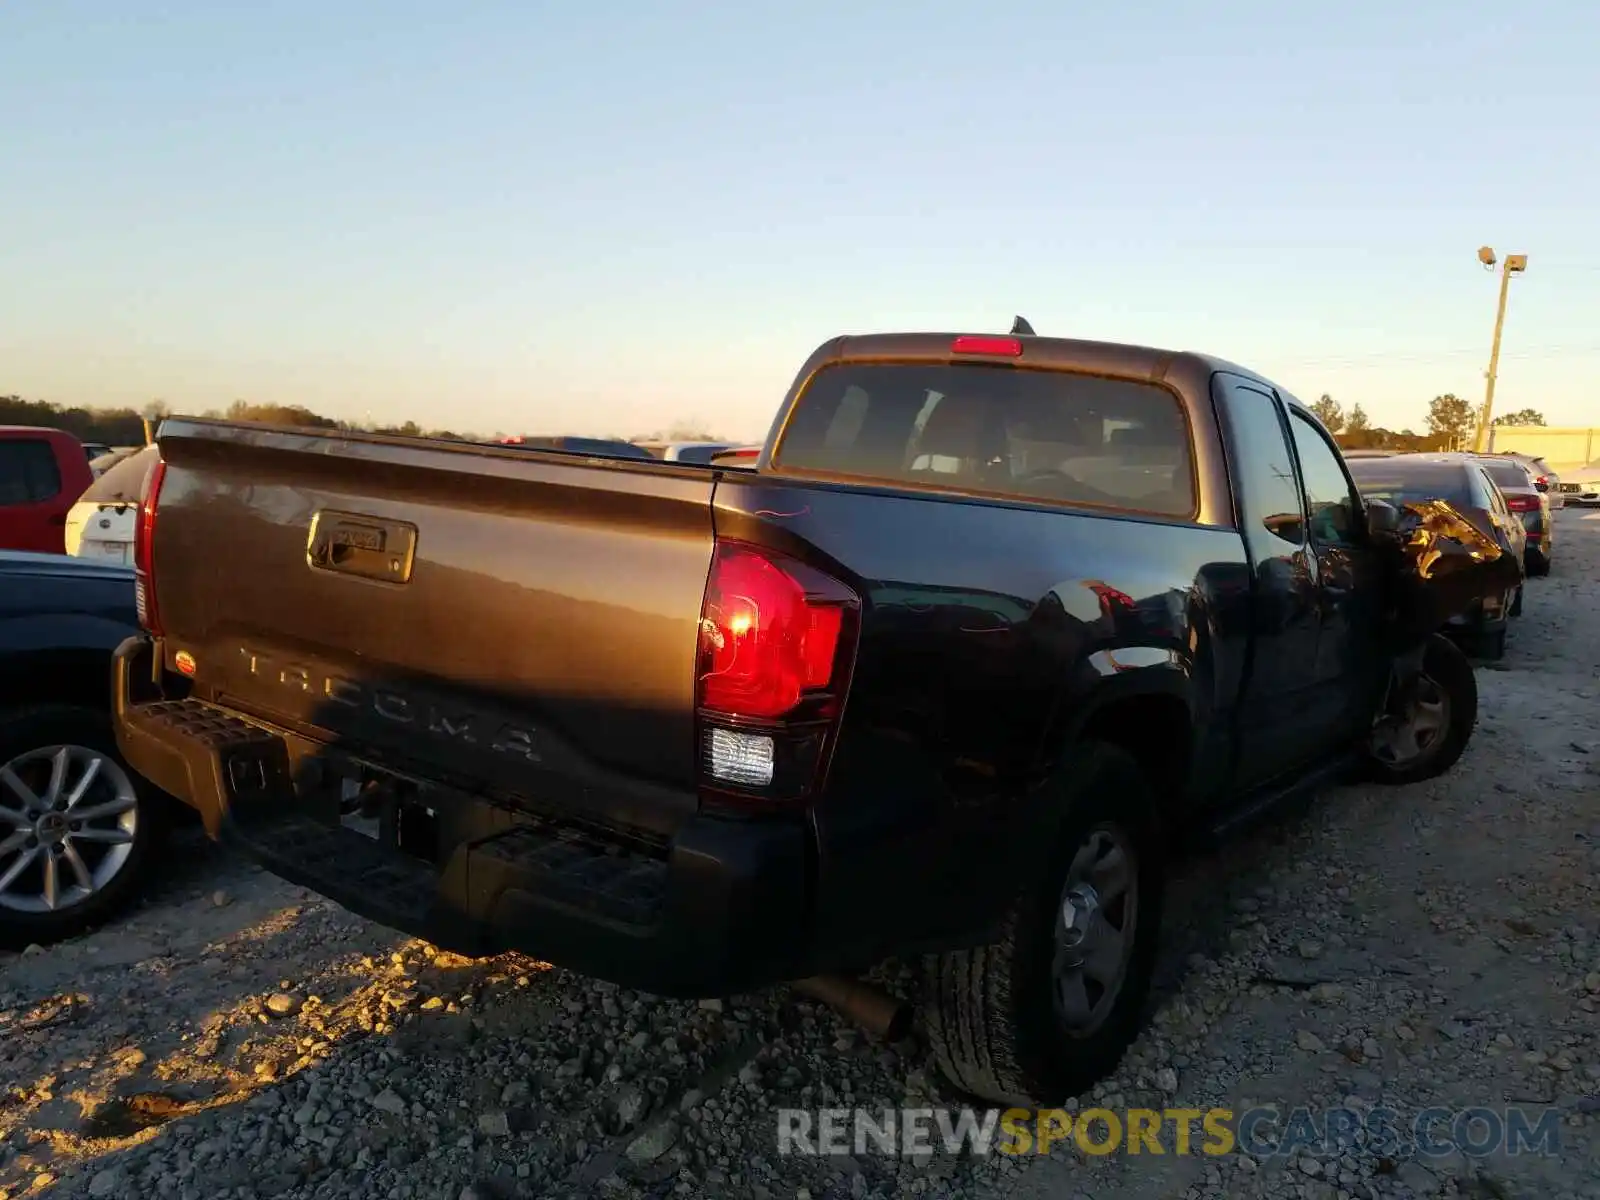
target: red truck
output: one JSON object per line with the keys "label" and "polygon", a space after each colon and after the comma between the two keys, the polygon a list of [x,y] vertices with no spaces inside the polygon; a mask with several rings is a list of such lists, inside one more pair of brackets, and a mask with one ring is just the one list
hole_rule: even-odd
{"label": "red truck", "polygon": [[69,510],[91,483],[93,475],[83,444],[74,435],[58,429],[25,426],[0,426],[0,549],[65,554],[65,528]]}

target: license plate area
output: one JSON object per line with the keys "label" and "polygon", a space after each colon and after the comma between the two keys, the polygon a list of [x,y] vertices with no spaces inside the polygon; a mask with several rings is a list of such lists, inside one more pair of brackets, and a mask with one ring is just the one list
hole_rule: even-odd
{"label": "license plate area", "polygon": [[342,826],[371,840],[385,848],[433,864],[438,863],[441,853],[441,821],[437,809],[423,799],[413,783],[363,765],[351,764],[341,770],[338,777],[339,821]]}

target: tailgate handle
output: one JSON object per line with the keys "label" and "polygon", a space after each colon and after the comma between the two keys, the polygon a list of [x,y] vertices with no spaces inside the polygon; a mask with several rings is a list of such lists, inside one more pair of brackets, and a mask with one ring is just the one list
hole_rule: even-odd
{"label": "tailgate handle", "polygon": [[321,509],[313,517],[308,538],[307,562],[314,569],[394,584],[409,583],[414,563],[417,529],[409,523]]}

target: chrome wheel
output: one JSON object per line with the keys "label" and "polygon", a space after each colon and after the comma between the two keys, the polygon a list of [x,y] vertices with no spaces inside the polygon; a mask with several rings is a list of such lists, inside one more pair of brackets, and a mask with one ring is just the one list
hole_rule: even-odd
{"label": "chrome wheel", "polygon": [[1137,930],[1137,861],[1131,844],[1119,830],[1101,826],[1090,833],[1075,854],[1066,876],[1057,913],[1052,973],[1054,1011],[1064,1030],[1073,1037],[1086,1037],[1096,1032],[1113,1009],[1126,977]]}
{"label": "chrome wheel", "polygon": [[0,909],[33,914],[58,912],[78,906],[107,887],[120,873],[132,852],[139,821],[138,797],[128,773],[106,753],[79,745],[52,745],[29,750],[0,765]]}
{"label": "chrome wheel", "polygon": [[1425,761],[1443,746],[1451,724],[1450,698],[1445,689],[1430,676],[1420,675],[1411,683],[1408,696],[1397,706],[1399,711],[1386,714],[1374,729],[1371,742],[1373,755],[1387,765],[1398,768],[1412,768]]}

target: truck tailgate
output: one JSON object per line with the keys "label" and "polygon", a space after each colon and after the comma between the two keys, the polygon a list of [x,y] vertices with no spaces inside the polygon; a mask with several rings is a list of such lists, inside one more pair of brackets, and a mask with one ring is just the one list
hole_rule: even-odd
{"label": "truck tailgate", "polygon": [[154,589],[169,670],[188,652],[197,695],[386,764],[578,810],[604,807],[613,818],[668,833],[695,808],[694,685],[698,619],[713,546],[711,474],[691,468],[362,435],[315,434],[200,421],[170,421],[159,439],[166,466],[154,534]]}

